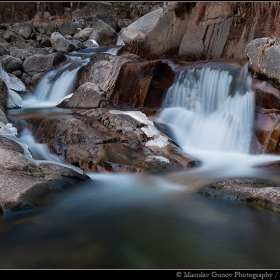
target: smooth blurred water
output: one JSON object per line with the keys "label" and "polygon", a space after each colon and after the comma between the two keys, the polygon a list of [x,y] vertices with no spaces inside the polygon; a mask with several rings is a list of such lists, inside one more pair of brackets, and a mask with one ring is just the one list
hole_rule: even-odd
{"label": "smooth blurred water", "polygon": [[[280,215],[241,202],[202,196],[196,192],[198,188],[216,180],[235,177],[273,178],[274,182],[280,179],[274,174],[269,174],[254,165],[278,161],[279,157],[271,155],[249,155],[248,150],[254,113],[254,93],[250,89],[250,80],[245,66],[236,77],[225,70],[221,62],[221,70],[204,68],[197,70],[183,71],[168,92],[165,105],[157,120],[167,124],[171,129],[175,140],[185,152],[201,160],[203,166],[184,172],[171,172],[147,175],[133,174],[89,174],[91,181],[55,193],[46,198],[40,207],[24,211],[7,213],[0,218],[0,268],[92,269],[275,269],[279,268],[280,248],[279,238],[280,230]],[[38,109],[26,108],[28,114],[37,113]],[[48,114],[48,108],[43,108],[41,114]],[[63,110],[59,109],[56,114],[63,115]],[[231,82],[241,81],[240,86]]]}

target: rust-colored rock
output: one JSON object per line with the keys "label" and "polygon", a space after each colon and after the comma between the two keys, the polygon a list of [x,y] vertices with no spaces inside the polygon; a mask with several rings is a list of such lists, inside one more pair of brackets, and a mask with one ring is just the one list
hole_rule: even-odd
{"label": "rust-colored rock", "polygon": [[159,109],[161,106],[165,96],[165,94],[173,82],[174,74],[171,68],[166,61],[156,60],[158,61],[140,62],[133,62],[125,64],[121,68],[112,94],[110,100],[109,105],[115,108],[124,109],[140,108]]}
{"label": "rust-colored rock", "polygon": [[[141,128],[147,126],[129,115],[121,114],[112,114],[108,108],[99,108],[86,111],[79,111],[73,116],[67,118],[47,117],[33,117],[24,116],[24,122],[25,122],[33,133],[36,140],[41,143],[47,144],[51,152],[58,155],[64,162],[78,167],[85,171],[96,172],[156,172],[164,170],[177,169],[184,169],[193,167],[194,160],[187,155],[169,139],[164,147],[159,147],[156,145],[151,145],[147,146],[146,143],[153,138],[146,135]],[[20,117],[17,126],[23,121]]]}

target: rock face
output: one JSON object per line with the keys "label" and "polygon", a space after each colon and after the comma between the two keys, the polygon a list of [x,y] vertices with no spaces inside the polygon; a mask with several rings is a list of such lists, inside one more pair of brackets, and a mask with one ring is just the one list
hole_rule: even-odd
{"label": "rock face", "polygon": [[[190,61],[223,58],[246,58],[246,47],[252,40],[263,37],[280,37],[280,29],[277,23],[280,6],[275,3],[209,2],[167,2],[166,6],[163,6],[163,13],[154,28],[145,34],[145,38],[140,41],[136,39],[127,46],[128,50],[146,59],[150,59],[176,57]],[[137,20],[132,24],[137,26]],[[261,20],[265,17],[265,21]]]}
{"label": "rock face", "polygon": [[162,105],[167,90],[171,85],[173,81],[174,75],[172,68],[168,65],[168,61],[154,60],[156,61],[133,62],[125,64],[121,68],[112,94],[111,95],[109,105],[115,108],[124,109],[140,108],[159,109]]}

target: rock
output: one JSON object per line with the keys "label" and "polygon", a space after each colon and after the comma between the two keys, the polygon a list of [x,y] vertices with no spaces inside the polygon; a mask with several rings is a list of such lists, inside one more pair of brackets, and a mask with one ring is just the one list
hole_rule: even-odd
{"label": "rock", "polygon": [[14,71],[19,70],[22,66],[22,60],[18,58],[9,55],[5,55],[0,58],[0,60],[2,65],[6,72],[11,73]]}
{"label": "rock", "polygon": [[54,32],[53,34],[52,32],[50,39],[52,47],[53,48],[57,50],[57,51],[66,52],[73,50],[74,50],[74,48],[70,46],[70,41],[68,40],[58,32]]}
{"label": "rock", "polygon": [[280,84],[280,67],[278,66],[280,58],[280,39],[274,38],[270,38],[266,37],[264,38],[259,38],[251,41],[247,46],[246,50],[246,54],[249,59],[249,67],[254,73],[259,75],[264,76],[269,79],[276,80],[277,84]]}
{"label": "rock", "polygon": [[[57,119],[50,117],[32,117],[24,116],[24,120],[28,125],[29,128],[34,134],[36,141],[47,144],[52,152],[56,154],[63,160],[68,163],[80,167],[83,171],[98,172],[153,172],[174,169],[183,169],[191,167],[191,159],[174,145],[167,137],[162,135],[154,126],[153,131],[157,133],[151,135],[147,135],[144,129],[147,124],[128,115],[112,112],[106,108],[100,108],[87,111],[77,112],[77,115],[70,118],[65,118]],[[165,140],[164,144],[159,147],[160,140],[153,142],[154,137]]]}
{"label": "rock", "polygon": [[101,92],[96,84],[89,82],[85,82],[87,83],[82,84],[74,93],[71,98],[67,101],[65,103],[63,107],[68,108],[97,108],[101,104],[102,98],[102,92]]}
{"label": "rock", "polygon": [[97,13],[105,13],[111,15],[113,15],[114,12],[112,4],[108,2],[91,2],[81,9],[79,9],[75,10],[72,14],[72,20],[74,20],[84,18],[89,18],[93,16]]}
{"label": "rock", "polygon": [[20,95],[18,94],[14,91],[9,89],[8,93],[7,108],[10,109],[17,109],[22,107],[23,105],[23,101]]}
{"label": "rock", "polygon": [[168,89],[172,84],[174,78],[174,74],[171,68],[166,61],[156,60],[154,61],[135,61],[128,63],[122,64],[117,77],[113,91],[109,97],[109,105],[115,108],[124,109],[142,108],[156,109],[160,109],[162,105],[165,95]]}
{"label": "rock", "polygon": [[5,31],[3,35],[3,39],[7,41],[8,42],[9,42],[13,39],[11,38],[14,37],[16,35],[14,31],[10,29],[9,29],[5,30]]}
{"label": "rock", "polygon": [[[8,122],[7,116],[6,115],[2,109],[1,108],[0,106],[0,122],[4,124],[7,124]],[[1,88],[1,84],[0,86]]]}
{"label": "rock", "polygon": [[4,111],[5,112],[7,108],[8,91],[8,88],[5,82],[1,77],[1,74],[0,77],[0,107],[1,111]]}
{"label": "rock", "polygon": [[52,163],[41,163],[31,160],[24,156],[22,147],[13,141],[0,135],[0,156],[1,154],[0,173],[1,182],[0,185],[0,208],[3,213],[7,212],[35,207],[39,207],[48,194],[55,192],[60,191],[64,188],[75,186],[82,181],[88,179],[87,175],[78,172],[70,168]]}
{"label": "rock", "polygon": [[0,56],[9,55],[10,53],[10,51],[5,47],[1,45],[0,46]]}
{"label": "rock", "polygon": [[94,16],[95,17],[100,20],[101,20],[108,25],[115,31],[117,30],[117,23],[115,19],[112,15],[104,13],[97,12]]}
{"label": "rock", "polygon": [[129,44],[136,41],[140,41],[144,40],[147,34],[153,29],[160,19],[163,13],[163,9],[160,8],[141,17],[127,27],[122,29],[120,32],[120,34],[125,44]]}
{"label": "rock", "polygon": [[118,24],[119,29],[125,28],[132,24],[133,23],[131,19],[125,18],[124,19],[120,19],[117,24]]}
{"label": "rock", "polygon": [[0,63],[0,76],[3,81],[6,85],[8,90],[8,95],[6,99],[6,107],[9,109],[18,108],[22,107],[23,103],[21,96],[16,92],[20,92],[23,93],[26,91],[26,87],[20,79],[16,77],[11,74],[6,73]]}
{"label": "rock", "polygon": [[20,36],[22,36],[25,40],[26,38],[26,40],[31,38],[32,29],[31,28],[29,24],[27,23],[23,23],[17,22],[12,25],[12,26],[15,30],[16,29]]}
{"label": "rock", "polygon": [[59,53],[52,53],[54,54],[44,55],[38,54],[27,58],[24,62],[23,65],[23,69],[25,73],[41,73],[41,72],[45,73],[50,70],[56,65],[57,61],[62,61],[66,59],[66,58],[63,54]]}
{"label": "rock", "polygon": [[83,42],[87,41],[89,37],[93,30],[93,28],[85,28],[74,35],[73,38],[82,42]]}
{"label": "rock", "polygon": [[72,36],[77,33],[77,28],[81,27],[77,22],[71,21],[67,21],[58,26],[58,29],[59,33],[63,36],[67,35],[67,34]]}
{"label": "rock", "polygon": [[118,37],[118,33],[107,24],[105,23],[101,20],[96,17],[95,16],[92,25],[93,30],[92,31],[88,38],[89,40],[91,39],[97,41],[97,43],[101,46],[103,46],[116,45],[116,44]]}
{"label": "rock", "polygon": [[52,33],[57,32],[59,31],[58,27],[56,23],[51,22],[51,23],[47,24],[49,23],[42,23],[41,25],[37,26],[37,31],[43,35],[51,36]]}
{"label": "rock", "polygon": [[199,189],[198,193],[209,196],[213,196],[218,198],[236,200],[267,209],[276,213],[280,213],[280,191],[279,186],[274,183],[269,181],[250,178],[233,178],[219,181],[205,186]]}
{"label": "rock", "polygon": [[120,56],[116,56],[109,54],[104,54],[100,53],[98,54],[93,54],[88,64],[80,68],[77,75],[77,80],[76,87],[80,87],[84,83],[90,82],[98,86],[100,92],[104,93],[104,98],[109,100],[116,80],[119,74],[119,70],[123,64],[141,59],[138,56],[130,54],[125,54]]}

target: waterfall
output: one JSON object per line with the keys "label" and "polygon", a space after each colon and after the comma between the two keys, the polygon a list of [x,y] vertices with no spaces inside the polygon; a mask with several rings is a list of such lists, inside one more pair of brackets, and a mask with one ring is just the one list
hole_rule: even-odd
{"label": "waterfall", "polygon": [[80,68],[88,63],[92,54],[97,53],[108,53],[113,55],[117,55],[122,46],[107,46],[103,47],[93,47],[80,50],[67,55],[67,59],[62,66],[58,69],[54,69],[45,74],[45,75],[41,80],[35,90],[33,94],[24,98],[23,103],[23,108],[34,108],[53,107],[57,105],[67,96],[73,93],[73,89],[76,82],[77,73]]}
{"label": "waterfall", "polygon": [[83,59],[80,57],[68,57],[66,61],[63,66],[58,69],[51,70],[44,76],[31,96],[26,96],[23,101],[23,107],[28,108],[49,107],[53,107],[57,105],[63,98],[71,93],[75,84],[78,70],[89,61],[89,58]]}
{"label": "waterfall", "polygon": [[164,122],[173,127],[176,140],[182,147],[191,147],[202,150],[210,150],[247,153],[249,152],[254,116],[254,92],[250,89],[251,79],[246,71],[247,63],[235,77],[229,71],[213,69],[209,67],[204,67],[201,69],[187,69],[182,71],[168,91],[159,117]]}
{"label": "waterfall", "polygon": [[[230,71],[208,67],[188,69],[181,71],[168,91],[157,121],[164,123],[170,128],[173,138],[187,154],[200,160],[202,164],[201,168],[197,169],[191,172],[202,178],[213,178],[216,180],[224,178],[239,177],[260,177],[264,175],[261,170],[254,167],[261,165],[279,161],[280,157],[270,154],[250,155],[249,151],[250,147],[254,118],[255,94],[251,87],[252,80],[248,72],[248,66],[246,63],[240,71]],[[190,176],[190,172],[185,175],[173,174],[177,181],[186,181],[186,176]]]}

